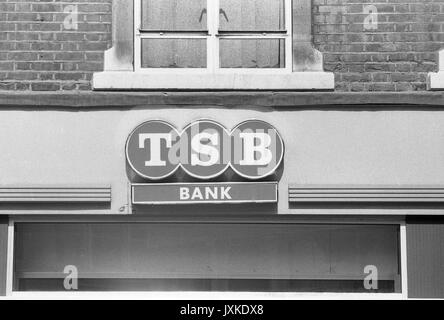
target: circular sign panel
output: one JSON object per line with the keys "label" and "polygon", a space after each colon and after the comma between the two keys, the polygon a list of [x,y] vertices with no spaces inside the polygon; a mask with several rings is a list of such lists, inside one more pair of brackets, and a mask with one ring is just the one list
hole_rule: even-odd
{"label": "circular sign panel", "polygon": [[229,166],[230,162],[230,136],[228,131],[221,125],[215,121],[207,120],[201,120],[193,123],[185,128],[181,135],[181,164],[183,169],[191,176],[200,179],[208,179],[216,177],[225,172]]}
{"label": "circular sign panel", "polygon": [[188,175],[200,179],[211,179],[223,174],[230,166],[239,175],[245,178],[254,180],[266,177],[274,173],[282,162],[284,151],[283,141],[276,129],[271,125],[265,122],[257,120],[251,120],[241,123],[230,133],[221,125],[215,121],[207,120],[196,121],[185,128],[181,134],[171,125],[163,121],[154,120],[143,123],[132,132],[127,141],[126,148],[127,161],[130,166],[139,176],[153,180],[159,180],[170,176],[181,166]]}
{"label": "circular sign panel", "polygon": [[128,139],[126,146],[126,152],[128,163],[135,172],[142,177],[154,180],[159,180],[167,177],[173,174],[179,166],[178,154],[179,150],[174,147],[179,146],[180,136],[176,129],[168,123],[158,120],[152,120],[144,123],[138,126],[131,134]]}
{"label": "circular sign panel", "polygon": [[274,173],[281,163],[283,159],[284,151],[284,144],[282,139],[277,130],[271,125],[265,122],[257,120],[248,120],[235,127],[231,134],[232,139],[231,152],[231,166],[236,173],[245,178],[254,180],[263,178]]}

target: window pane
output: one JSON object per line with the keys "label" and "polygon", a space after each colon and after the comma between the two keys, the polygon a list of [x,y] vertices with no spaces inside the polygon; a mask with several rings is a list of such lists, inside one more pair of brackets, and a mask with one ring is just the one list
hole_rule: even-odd
{"label": "window pane", "polygon": [[142,68],[205,68],[207,63],[206,40],[204,39],[142,39]]}
{"label": "window pane", "polygon": [[284,10],[284,0],[220,0],[220,30],[233,31],[272,31],[285,30]]}
{"label": "window pane", "polygon": [[207,19],[206,0],[142,0],[142,29],[166,30],[207,30]]}
{"label": "window pane", "polygon": [[285,40],[281,39],[247,39],[243,40],[221,39],[220,43],[221,61],[221,68],[285,68]]}
{"label": "window pane", "polygon": [[363,279],[368,275],[363,271],[367,265],[376,265],[378,272],[378,292],[400,292],[400,282],[398,255],[398,226],[369,225],[249,224],[148,223],[108,224],[104,223],[70,224],[29,224],[16,224],[15,261],[15,289],[20,290],[63,290],[64,267],[73,264],[78,270],[80,291],[110,290],[115,291],[147,290],[286,291],[365,292]]}

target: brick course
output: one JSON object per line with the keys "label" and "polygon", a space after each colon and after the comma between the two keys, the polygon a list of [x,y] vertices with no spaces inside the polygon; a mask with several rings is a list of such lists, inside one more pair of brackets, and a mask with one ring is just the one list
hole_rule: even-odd
{"label": "brick course", "polygon": [[[341,91],[421,91],[426,90],[426,81],[427,73],[438,71],[438,51],[444,47],[444,0],[314,0],[314,41],[317,48],[324,53],[325,70],[335,72],[336,90]],[[372,5],[376,7],[378,21],[376,29],[365,29],[364,22],[370,13],[366,13],[365,8]]]}
{"label": "brick course", "polygon": [[[325,70],[335,72],[336,91],[426,91],[426,73],[437,71],[438,51],[444,47],[444,0],[313,0],[313,28],[315,45],[324,55]],[[111,46],[111,12],[112,0],[79,0],[75,1],[41,0],[0,0],[0,90],[24,90],[47,91],[70,90],[91,90],[90,81],[93,73],[103,69],[103,52]],[[78,5],[78,30],[65,30],[63,23],[67,15],[63,10],[69,5]],[[378,11],[378,23],[376,29],[366,30],[364,22],[369,15],[365,10],[368,5],[374,5]]]}
{"label": "brick course", "polygon": [[[38,0],[0,0],[0,90],[22,90],[45,91],[72,90],[91,90],[90,80],[93,72],[103,70],[103,52],[111,46],[111,14],[112,0],[80,0],[74,1]],[[77,5],[78,15],[78,30],[66,30],[63,22],[70,13],[64,13],[64,9],[70,5]]]}

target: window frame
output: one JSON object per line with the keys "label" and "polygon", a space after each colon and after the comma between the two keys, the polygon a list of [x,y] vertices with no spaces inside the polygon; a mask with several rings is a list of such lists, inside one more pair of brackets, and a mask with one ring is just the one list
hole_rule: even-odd
{"label": "window frame", "polygon": [[[283,223],[298,224],[347,224],[370,225],[396,225],[398,229],[399,245],[399,262],[401,281],[401,293],[336,293],[324,292],[320,293],[312,292],[239,292],[230,291],[224,292],[213,292],[209,291],[195,292],[180,291],[164,292],[152,292],[148,291],[136,292],[110,291],[86,292],[72,291],[68,292],[64,291],[45,292],[39,291],[17,291],[13,289],[14,278],[15,274],[14,265],[15,224],[20,223],[119,223],[129,222],[126,217],[111,217],[107,219],[101,219],[91,216],[84,216],[80,218],[53,216],[18,216],[9,218],[8,239],[7,295],[16,298],[36,298],[51,299],[63,297],[73,299],[94,299],[98,297],[121,297],[122,293],[130,297],[151,297],[155,298],[161,295],[167,298],[173,297],[178,294],[195,299],[209,298],[224,299],[235,296],[249,299],[253,297],[259,299],[280,299],[285,298],[290,299],[301,298],[320,299],[396,299],[401,300],[408,298],[407,251],[406,226],[405,219],[397,217],[390,219],[363,219],[357,216],[341,218],[300,219],[293,220],[283,216],[277,218],[272,221],[259,217],[250,217],[246,220],[227,217],[216,219],[210,219],[212,223],[252,223],[279,224]],[[165,223],[172,222],[171,218],[159,217],[140,217],[130,222],[153,223]],[[208,219],[193,217],[184,218],[174,219],[174,223],[208,223]]]}
{"label": "window frame", "polygon": [[[293,23],[292,10],[292,0],[284,0],[285,31],[264,33],[256,32],[227,32],[219,33],[220,17],[219,11],[220,5],[220,0],[206,0],[207,6],[207,20],[208,26],[207,30],[193,32],[153,31],[142,31],[142,0],[134,0],[134,66],[134,71],[137,73],[162,74],[166,75],[171,74],[232,74],[289,74],[293,72],[293,54],[292,27]],[[142,68],[142,39],[206,39],[207,61],[207,68]],[[285,41],[285,68],[220,68],[220,41],[224,39],[271,39],[269,40],[282,39]]]}
{"label": "window frame", "polygon": [[[206,69],[197,69],[191,70],[178,68],[154,70],[148,70],[136,69],[135,54],[135,8],[136,0],[112,0],[112,46],[104,52],[104,71],[93,73],[92,84],[94,91],[145,90],[176,90],[199,91],[205,90],[218,91],[262,91],[267,90],[286,91],[303,90],[314,91],[325,90],[332,91],[335,87],[335,78],[333,72],[325,72],[323,64],[323,54],[314,47],[313,40],[312,17],[313,4],[311,0],[291,0],[291,10],[287,14],[291,15],[292,23],[288,32],[291,36],[291,49],[287,46],[288,52],[292,51],[288,59],[291,57],[291,65],[287,64],[288,69],[281,70],[268,68],[256,69],[225,68],[216,73]],[[292,72],[287,70],[292,66]]]}

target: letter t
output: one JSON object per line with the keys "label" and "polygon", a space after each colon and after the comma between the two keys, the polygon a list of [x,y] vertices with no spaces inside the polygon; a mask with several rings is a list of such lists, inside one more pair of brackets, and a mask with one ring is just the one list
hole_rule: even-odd
{"label": "letter t", "polygon": [[148,140],[150,141],[150,150],[151,160],[145,162],[145,166],[165,166],[166,162],[161,160],[161,140],[165,140],[167,148],[171,148],[172,144],[172,139],[171,134],[166,133],[164,134],[155,134],[149,133],[151,134],[139,134],[139,148],[144,150],[145,146],[145,141]]}

